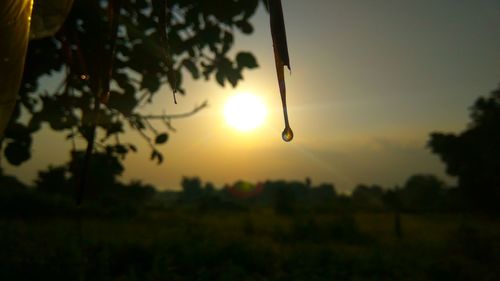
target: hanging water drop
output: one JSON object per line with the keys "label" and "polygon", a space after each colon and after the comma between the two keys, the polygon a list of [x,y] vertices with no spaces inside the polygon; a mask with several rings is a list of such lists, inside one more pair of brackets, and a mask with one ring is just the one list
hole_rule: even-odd
{"label": "hanging water drop", "polygon": [[282,133],[282,139],[287,142],[291,141],[293,138],[293,133],[289,125],[286,98],[286,90],[284,74],[284,69],[285,65],[291,71],[286,38],[286,34],[285,30],[281,0],[268,0],[268,4],[270,16],[270,23],[276,69],[279,88],[282,104],[285,125],[285,129]]}
{"label": "hanging water drop", "polygon": [[81,74],[80,77],[80,79],[85,81],[89,79],[89,75],[85,74]]}
{"label": "hanging water drop", "polygon": [[286,142],[290,142],[293,138],[294,137],[293,132],[289,126],[286,126],[282,133],[282,139]]}

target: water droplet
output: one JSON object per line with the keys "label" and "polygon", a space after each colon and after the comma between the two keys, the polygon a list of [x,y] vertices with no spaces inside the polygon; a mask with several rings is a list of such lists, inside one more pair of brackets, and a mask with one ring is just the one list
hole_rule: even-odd
{"label": "water droplet", "polygon": [[282,139],[286,142],[290,142],[293,138],[293,132],[290,127],[286,126],[282,133]]}
{"label": "water droplet", "polygon": [[85,74],[81,74],[80,77],[81,80],[85,80],[85,81],[89,79],[89,75]]}

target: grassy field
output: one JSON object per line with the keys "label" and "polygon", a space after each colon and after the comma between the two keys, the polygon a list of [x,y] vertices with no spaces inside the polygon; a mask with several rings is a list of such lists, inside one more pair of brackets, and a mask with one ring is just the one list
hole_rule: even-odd
{"label": "grassy field", "polygon": [[496,219],[479,216],[465,216],[441,214],[416,215],[402,214],[401,219],[402,237],[396,236],[393,213],[325,214],[306,214],[290,216],[278,216],[271,210],[261,209],[249,211],[200,213],[193,211],[147,211],[132,219],[60,219],[52,218],[0,220],[0,280],[455,280],[500,280],[500,222]]}

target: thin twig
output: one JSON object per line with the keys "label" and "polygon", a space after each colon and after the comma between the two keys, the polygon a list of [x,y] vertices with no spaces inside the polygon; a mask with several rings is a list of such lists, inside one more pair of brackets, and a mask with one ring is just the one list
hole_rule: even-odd
{"label": "thin twig", "polygon": [[191,116],[195,114],[199,111],[208,106],[208,104],[205,100],[201,105],[195,107],[192,111],[184,113],[167,115],[164,114],[160,115],[144,115],[140,116],[140,118],[145,119],[174,119],[185,118]]}

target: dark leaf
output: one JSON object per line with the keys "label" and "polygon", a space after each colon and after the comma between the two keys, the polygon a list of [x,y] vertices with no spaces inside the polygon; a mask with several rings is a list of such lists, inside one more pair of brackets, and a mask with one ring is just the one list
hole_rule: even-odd
{"label": "dark leaf", "polygon": [[152,93],[156,92],[159,88],[160,87],[160,83],[159,78],[151,74],[144,74],[142,79],[140,88],[142,89],[146,89],[150,92]]}
{"label": "dark leaf", "polygon": [[156,144],[162,144],[166,142],[167,142],[168,138],[169,137],[167,133],[164,133],[157,135],[155,141]]}
{"label": "dark leaf", "polygon": [[159,151],[155,150],[153,150],[151,154],[151,155],[150,159],[152,160],[156,160],[157,162],[157,164],[161,164],[163,161],[163,156]]}
{"label": "dark leaf", "polygon": [[25,125],[18,123],[11,123],[7,128],[5,132],[5,137],[8,138],[20,140],[25,140],[30,141],[31,139],[30,130]]}
{"label": "dark leaf", "polygon": [[28,124],[28,127],[31,132],[33,132],[37,131],[41,128],[41,124],[43,116],[40,115],[42,114],[36,113],[34,114],[33,114]]}
{"label": "dark leaf", "polygon": [[216,73],[216,79],[219,84],[224,87],[225,82],[224,81],[224,75],[222,71],[218,70]]}
{"label": "dark leaf", "polygon": [[226,76],[227,79],[233,87],[235,87],[240,79],[242,79],[242,77],[240,71],[236,69],[229,71]]}
{"label": "dark leaf", "polygon": [[222,53],[223,54],[227,53],[233,44],[234,42],[234,38],[232,34],[233,33],[228,32],[224,32],[223,46]]}
{"label": "dark leaf", "polygon": [[239,69],[248,68],[250,69],[258,67],[258,64],[256,59],[251,53],[247,52],[239,52],[236,57],[236,61]]}
{"label": "dark leaf", "polygon": [[285,26],[283,14],[281,0],[269,0],[269,7],[271,26],[271,33],[274,47],[283,65],[287,66],[290,70],[290,65],[288,51]]}
{"label": "dark leaf", "polygon": [[15,166],[18,166],[29,159],[31,156],[30,148],[30,144],[25,142],[20,142],[16,141],[14,142],[9,142],[6,147],[4,151],[4,154],[6,158],[9,163]]}
{"label": "dark leaf", "polygon": [[106,136],[108,136],[122,132],[123,132],[123,124],[120,122],[116,122],[112,123],[109,123],[109,124],[106,129]]}
{"label": "dark leaf", "polygon": [[235,22],[236,26],[245,34],[251,34],[253,31],[254,30],[253,27],[248,21],[244,20],[240,20],[240,21]]}
{"label": "dark leaf", "polygon": [[134,151],[132,152],[137,152],[137,147],[135,145],[131,144],[128,145],[128,146],[130,150]]}
{"label": "dark leaf", "polygon": [[199,71],[196,65],[192,60],[186,59],[184,61],[183,59],[183,64],[186,69],[190,72],[194,79],[198,79],[199,77]]}
{"label": "dark leaf", "polygon": [[116,153],[121,154],[126,154],[128,151],[126,147],[124,145],[118,144],[119,145],[115,145],[114,149]]}

